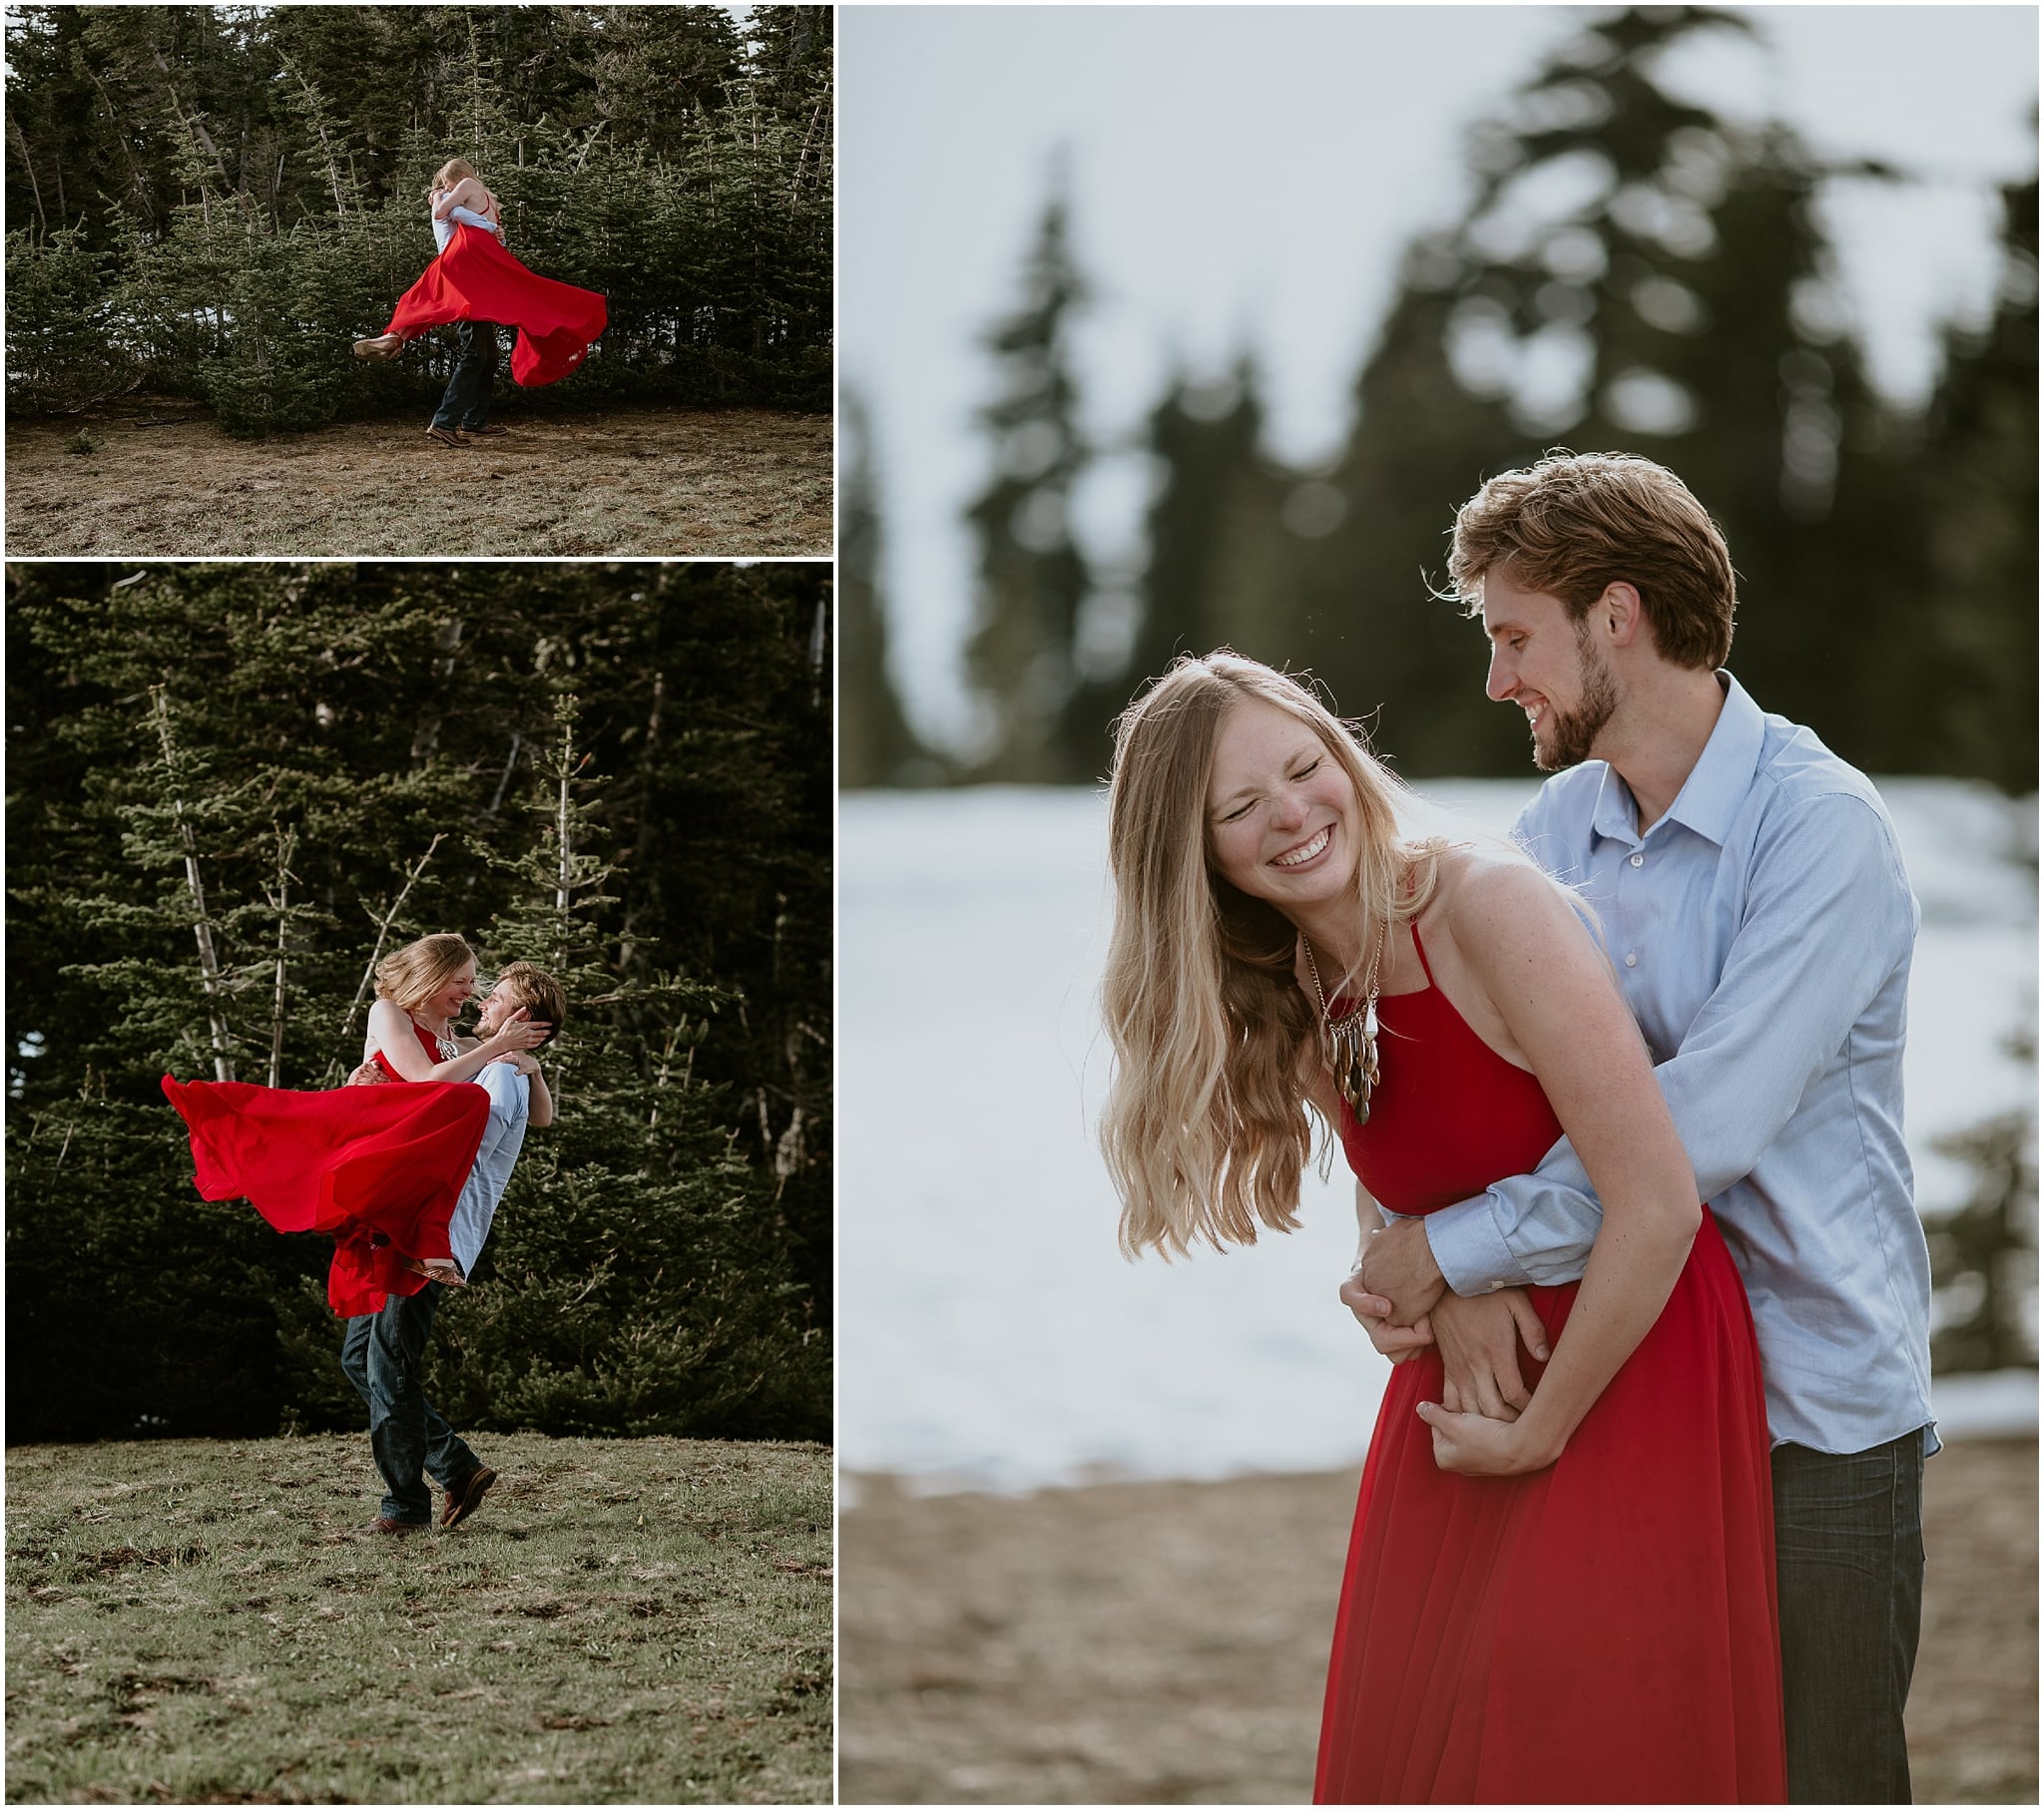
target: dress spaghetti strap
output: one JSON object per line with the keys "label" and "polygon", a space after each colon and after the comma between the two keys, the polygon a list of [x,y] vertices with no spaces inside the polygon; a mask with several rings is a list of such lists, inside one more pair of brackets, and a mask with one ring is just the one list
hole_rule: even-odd
{"label": "dress spaghetti strap", "polygon": [[1416,917],[1409,925],[1413,945],[1430,988],[1438,988],[1426,959],[1423,946],[1417,927]]}

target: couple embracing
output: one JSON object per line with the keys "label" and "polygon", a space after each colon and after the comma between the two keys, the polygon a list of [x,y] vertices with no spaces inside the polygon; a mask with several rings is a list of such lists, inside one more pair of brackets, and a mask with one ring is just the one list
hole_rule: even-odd
{"label": "couple embracing", "polygon": [[450,1529],[474,1511],[496,1478],[424,1398],[421,1381],[426,1346],[443,1289],[468,1285],[520,1152],[526,1130],[551,1125],[555,1107],[534,1051],[553,1039],[566,1016],[566,996],[556,979],[524,961],[506,965],[482,1002],[473,1037],[456,1035],[456,1022],[477,988],[477,956],[461,936],[437,933],[418,939],[378,964],[362,1062],[337,1091],[299,1092],[232,1082],[163,1082],[165,1093],[188,1124],[199,1191],[208,1200],[247,1196],[276,1229],[321,1231],[335,1239],[327,1299],[346,1326],[339,1362],[369,1409],[371,1448],[386,1494],[367,1532],[398,1537],[432,1522],[428,1473],[445,1491],[440,1526]]}
{"label": "couple embracing", "polygon": [[458,349],[454,370],[425,434],[442,447],[464,447],[475,437],[504,435],[508,430],[489,420],[500,324],[516,329],[510,371],[521,388],[555,383],[579,367],[607,327],[607,302],[602,294],[536,274],[508,250],[500,204],[467,160],[455,157],[437,170],[425,195],[437,254],[398,302],[382,334],[352,342],[356,357],[390,361],[436,325],[456,324]]}
{"label": "couple embracing", "polygon": [[1400,837],[1398,784],[1303,684],[1230,653],[1179,661],[1119,721],[1109,831],[1118,906],[1103,1003],[1119,1062],[1102,1131],[1130,1251],[1240,1241],[1293,1226],[1315,1114],[1340,1141],[1355,1178],[1361,1249],[1341,1296],[1394,1367],[1368,1454],[1333,1637],[1315,1801],[1902,1802],[1910,1796],[1902,1714],[1918,1637],[1922,1461],[1936,1449],[1928,1396],[1928,1262],[1900,1127],[1904,1003],[1917,916],[1890,821],[1873,786],[1805,729],[1763,710],[1728,673],[1736,582],[1723,535],[1675,474],[1639,457],[1558,455],[1490,480],[1457,514],[1449,570],[1490,643],[1489,696],[1525,710],[1538,766],[1555,773],[1518,820],[1515,849]]}

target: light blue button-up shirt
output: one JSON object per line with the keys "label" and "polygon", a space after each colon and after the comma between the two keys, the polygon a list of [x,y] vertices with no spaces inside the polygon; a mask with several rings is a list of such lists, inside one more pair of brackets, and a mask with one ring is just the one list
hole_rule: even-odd
{"label": "light blue button-up shirt", "polygon": [[455,223],[477,226],[495,236],[497,227],[486,216],[462,206],[456,206],[445,219],[434,218],[431,222],[436,242],[436,252],[444,252],[454,235]]}
{"label": "light blue button-up shirt", "polygon": [[492,1062],[474,1079],[490,1096],[490,1111],[479,1149],[449,1222],[449,1245],[464,1274],[471,1277],[522,1146],[529,1115],[530,1085],[511,1062]]}
{"label": "light blue button-up shirt", "polygon": [[[1772,1437],[1831,1453],[1857,1452],[1922,1427],[1929,1450],[1929,1263],[1902,1132],[1902,1060],[1907,982],[1918,915],[1890,819],[1872,784],[1803,728],[1761,710],[1727,672],[1725,705],[1708,743],[1670,810],[1642,836],[1629,787],[1604,761],[1590,761],[1551,778],[1521,815],[1515,834],[1547,871],[1576,888],[1598,916],[1618,980],[1648,1045],[1677,1129],[1747,1287],[1759,1335]],[[1563,1139],[1536,1169],[1425,1218],[1429,1242],[1448,1285],[1465,1296],[1506,1284],[1556,1284],[1581,1277],[1602,1213],[1574,1148]]]}

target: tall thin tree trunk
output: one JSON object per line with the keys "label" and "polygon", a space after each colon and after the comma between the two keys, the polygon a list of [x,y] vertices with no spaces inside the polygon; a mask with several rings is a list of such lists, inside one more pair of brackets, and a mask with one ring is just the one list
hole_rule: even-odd
{"label": "tall thin tree trunk", "polygon": [[[227,1082],[235,1079],[231,1058],[231,1037],[222,1007],[226,989],[212,936],[194,833],[186,819],[184,801],[173,796],[171,807],[184,853],[188,888],[195,910],[195,928],[204,988],[207,995],[217,1081]],[[167,700],[163,686],[152,686],[151,695],[169,780],[175,786],[176,761]]]}
{"label": "tall thin tree trunk", "polygon": [[18,150],[30,181],[39,223],[47,233],[47,219],[33,163],[25,136],[15,115],[10,110],[7,120],[8,125],[12,128]]}
{"label": "tall thin tree trunk", "polygon": [[272,1005],[272,1031],[267,1085],[273,1089],[280,1087],[280,1070],[284,1031],[284,1010],[286,971],[286,936],[288,924],[288,885],[290,877],[289,862],[295,848],[296,832],[277,828],[277,886],[271,904],[277,915],[277,928]]}
{"label": "tall thin tree trunk", "polygon": [[[395,899],[380,920],[372,918],[377,926],[376,940],[357,991],[344,1019],[341,1037],[343,1048],[351,1033],[355,1018],[369,992],[388,935],[412,887],[424,870],[446,833],[440,832],[435,834],[427,849],[409,872]],[[329,1080],[337,1077],[337,1066],[329,1066]]]}
{"label": "tall thin tree trunk", "polygon": [[565,967],[568,948],[568,920],[572,883],[572,855],[570,809],[570,779],[573,763],[573,726],[571,722],[563,724],[563,756],[559,782],[556,825],[558,848],[557,883],[557,910],[560,920],[560,932],[557,942],[556,963]]}

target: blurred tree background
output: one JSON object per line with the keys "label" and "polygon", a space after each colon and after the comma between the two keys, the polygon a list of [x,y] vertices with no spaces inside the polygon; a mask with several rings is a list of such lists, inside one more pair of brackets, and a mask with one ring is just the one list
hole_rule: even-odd
{"label": "blurred tree background", "polygon": [[1027,256],[1021,303],[986,332],[997,387],[982,415],[993,476],[970,510],[980,570],[966,667],[989,731],[981,749],[940,761],[914,743],[886,678],[877,547],[884,514],[869,485],[862,532],[842,547],[846,589],[870,601],[845,623],[845,785],[962,780],[1087,783],[1105,771],[1111,715],[1176,653],[1223,645],[1315,674],[1409,776],[1525,772],[1524,725],[1483,697],[1477,631],[1427,589],[1442,582],[1452,514],[1484,478],[1554,448],[1637,451],[1679,471],[1726,530],[1740,574],[1743,609],[1731,664],[1765,707],[1813,724],[1844,757],[1873,772],[1983,777],[2016,792],[2036,786],[2037,191],[2034,179],[2004,193],[2002,290],[1991,322],[1944,334],[1944,371],[1927,409],[1904,413],[1869,387],[1815,202],[1826,180],[1887,181],[1880,166],[1824,166],[1785,128],[1741,129],[1665,92],[1655,71],[1688,33],[1752,27],[1713,8],[1649,8],[1595,16],[1470,139],[1475,198],[1463,218],[1407,246],[1397,291],[1359,375],[1349,440],[1320,470],[1290,470],[1264,446],[1258,372],[1247,357],[1224,379],[1181,375],[1149,415],[1148,562],[1135,574],[1093,572],[1070,527],[1070,497],[1090,457],[1066,341],[1088,285],[1073,258],[1061,177]]}
{"label": "blurred tree background", "polygon": [[[1678,471],[1726,531],[1739,574],[1741,612],[1730,665],[1764,707],[1811,725],[1844,758],[1877,775],[1944,774],[2033,794],[2038,752],[2038,190],[2034,176],[2000,195],[2000,287],[1990,319],[1942,331],[1942,370],[1925,406],[1902,409],[1871,387],[1818,202],[1824,185],[1898,181],[1880,164],[1825,164],[1785,127],[1740,127],[1674,95],[1659,76],[1692,33],[1754,30],[1720,9],[1674,6],[1594,12],[1467,140],[1472,198],[1461,218],[1415,237],[1358,378],[1347,442],[1316,469],[1292,469],[1268,449],[1258,369],[1246,354],[1224,375],[1177,370],[1148,413],[1146,554],[1135,571],[1099,570],[1073,529],[1073,499],[1093,458],[1070,340],[1092,285],[1072,252],[1073,202],[1061,167],[1024,259],[1017,305],[982,333],[992,399],[979,411],[991,476],[968,509],[978,568],[964,666],[984,731],[971,749],[923,746],[889,680],[879,557],[885,510],[857,416],[845,422],[858,482],[840,552],[846,596],[841,782],[849,787],[981,782],[1085,784],[1105,774],[1112,716],[1177,654],[1224,646],[1313,674],[1406,776],[1529,776],[1523,720],[1485,698],[1480,631],[1438,599],[1453,514],[1485,478],[1555,449],[1638,452]],[[1969,1198],[1932,1218],[1941,1372],[2034,1363],[2037,1214],[2034,1114],[2002,1113],[1939,1143],[1975,1176]]]}
{"label": "blurred tree background", "polygon": [[758,5],[740,19],[718,6],[26,6],[10,10],[7,23],[8,408],[71,413],[135,389],[206,399],[229,431],[313,428],[335,418],[408,411],[447,380],[452,329],[392,368],[353,359],[349,341],[377,330],[435,252],[423,197],[434,169],[465,156],[501,199],[510,248],[539,273],[606,293],[610,324],[599,351],[549,402],[640,400],[828,410],[831,390],[832,15],[829,7]]}
{"label": "blurred tree background", "polygon": [[339,1378],[321,1239],[276,1236],[246,1203],[199,1200],[182,1127],[157,1088],[161,1073],[326,1088],[359,1059],[371,959],[428,930],[459,930],[494,964],[524,956],[564,975],[572,1016],[549,1061],[561,1119],[529,1139],[472,1289],[449,1296],[434,1341],[428,1393],[465,1425],[554,1432],[829,1437],[831,778],[829,569],[822,564],[42,565],[9,570],[8,1407],[11,1439],[223,1434],[359,1423],[359,1403]]}

